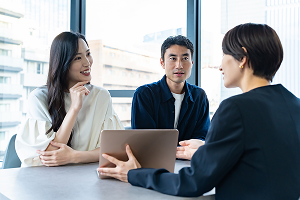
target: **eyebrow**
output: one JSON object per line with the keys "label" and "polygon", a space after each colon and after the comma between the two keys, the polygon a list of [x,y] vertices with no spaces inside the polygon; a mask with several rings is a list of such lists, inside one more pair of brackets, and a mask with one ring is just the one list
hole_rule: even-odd
{"label": "eyebrow", "polygon": [[[87,49],[86,52],[89,52],[90,50],[91,49]],[[79,55],[83,53],[78,53],[75,55]]]}
{"label": "eyebrow", "polygon": [[[173,57],[174,56],[175,57],[179,55],[174,54],[169,54],[169,57]],[[185,54],[182,54],[182,56],[189,56],[191,54],[187,53],[183,53]]]}

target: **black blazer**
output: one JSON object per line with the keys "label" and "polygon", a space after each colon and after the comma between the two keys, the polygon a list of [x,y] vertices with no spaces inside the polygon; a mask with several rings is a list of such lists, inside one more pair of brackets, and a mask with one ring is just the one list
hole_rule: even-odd
{"label": "black blazer", "polygon": [[206,143],[198,149],[192,158],[191,163],[191,167],[187,167],[180,170],[178,174],[170,173],[164,169],[142,169],[130,170],[128,176],[129,182],[133,185],[153,189],[163,193],[181,196],[199,196],[216,186],[216,199],[245,200],[261,199],[266,200],[268,199],[273,200],[292,199],[297,200],[300,196],[300,100],[287,90],[281,85],[272,85],[254,89],[246,93],[229,98],[223,101],[220,105],[212,120],[211,125],[207,134]]}

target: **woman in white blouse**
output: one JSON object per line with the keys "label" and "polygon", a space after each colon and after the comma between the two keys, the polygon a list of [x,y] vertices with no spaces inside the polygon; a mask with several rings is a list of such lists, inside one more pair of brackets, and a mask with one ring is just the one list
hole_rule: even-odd
{"label": "woman in white blouse", "polygon": [[70,163],[82,163],[95,162],[99,160],[99,151],[100,131],[106,129],[124,129],[117,115],[113,109],[110,95],[108,91],[100,87],[89,84],[91,77],[90,73],[93,60],[85,37],[81,34],[69,32],[64,32],[56,36],[51,46],[48,77],[47,82],[47,86],[43,86],[36,89],[30,94],[28,99],[29,105],[26,120],[22,124],[17,135],[16,142],[16,150],[23,166],[35,166],[39,165],[52,166],[64,165]]}

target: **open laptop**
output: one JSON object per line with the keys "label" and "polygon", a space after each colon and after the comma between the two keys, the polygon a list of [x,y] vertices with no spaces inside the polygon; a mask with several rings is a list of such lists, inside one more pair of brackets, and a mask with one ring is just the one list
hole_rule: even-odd
{"label": "open laptop", "polygon": [[[123,161],[127,161],[128,159],[125,148],[128,143],[134,155],[143,168],[164,168],[171,172],[175,172],[174,171],[176,156],[176,151],[178,140],[178,130],[174,129],[133,129],[129,130],[103,130],[101,134],[100,145],[100,150],[99,167],[114,167],[116,166],[101,156],[105,153]],[[111,178],[106,176],[105,176],[98,174],[99,178]]]}

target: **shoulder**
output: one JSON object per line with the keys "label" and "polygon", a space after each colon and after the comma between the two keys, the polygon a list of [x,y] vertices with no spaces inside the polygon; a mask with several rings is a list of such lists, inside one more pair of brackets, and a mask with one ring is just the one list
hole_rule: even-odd
{"label": "shoulder", "polygon": [[204,90],[201,88],[195,85],[191,84],[190,84],[186,82],[187,88],[188,86],[189,91],[193,98],[193,99],[197,100],[198,99],[200,100],[207,99],[207,96]]}
{"label": "shoulder", "polygon": [[135,95],[144,94],[144,95],[157,94],[160,90],[160,86],[159,82],[160,81],[149,84],[146,84],[141,86],[136,89],[135,94]]}
{"label": "shoulder", "polygon": [[107,89],[97,86],[90,84],[88,85],[86,85],[86,87],[90,92],[91,95],[89,95],[94,97],[97,96],[101,96],[101,98],[109,98],[111,97],[109,91]]}
{"label": "shoulder", "polygon": [[48,91],[47,86],[42,86],[40,87],[39,87],[35,89],[29,94],[28,99],[30,101],[34,101],[38,100],[44,102],[48,101],[47,100]]}

